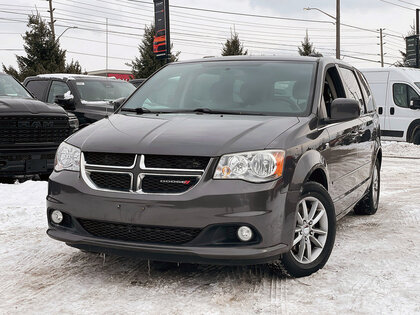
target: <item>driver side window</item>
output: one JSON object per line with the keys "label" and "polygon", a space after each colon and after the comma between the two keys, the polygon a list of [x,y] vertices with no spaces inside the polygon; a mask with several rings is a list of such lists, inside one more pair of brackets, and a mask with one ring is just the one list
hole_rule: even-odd
{"label": "driver side window", "polygon": [[405,108],[409,108],[410,102],[413,99],[419,98],[419,96],[417,92],[411,87],[407,84],[401,83],[395,83],[393,86],[393,98],[394,102],[397,106]]}
{"label": "driver side window", "polygon": [[323,106],[325,110],[327,117],[331,118],[331,104],[336,98],[345,97],[339,74],[336,67],[332,67],[327,70],[325,78],[323,91],[322,98],[322,102],[321,106]]}
{"label": "driver side window", "polygon": [[54,103],[55,101],[55,97],[58,95],[63,95],[70,91],[68,86],[67,83],[59,81],[53,81],[50,88],[47,101],[49,103]]}

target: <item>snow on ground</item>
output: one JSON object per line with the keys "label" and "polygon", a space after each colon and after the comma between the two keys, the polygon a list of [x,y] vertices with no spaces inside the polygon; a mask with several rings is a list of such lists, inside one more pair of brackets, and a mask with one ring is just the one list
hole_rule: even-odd
{"label": "snow on ground", "polygon": [[[380,208],[375,216],[357,216],[351,213],[339,221],[335,247],[328,263],[321,271],[307,278],[295,279],[278,277],[271,273],[266,266],[232,267],[183,265],[160,271],[158,265],[137,259],[84,253],[46,237],[45,197],[47,192],[47,183],[28,181],[24,183],[11,185],[0,184],[0,314],[51,313],[108,314],[145,313],[157,314],[252,313],[276,314],[313,313],[321,314],[350,313],[392,313],[407,314],[420,313],[420,276],[418,269],[420,254],[420,159],[384,158],[382,172],[382,186]],[[384,155],[419,156],[420,148],[405,144],[384,143]]]}

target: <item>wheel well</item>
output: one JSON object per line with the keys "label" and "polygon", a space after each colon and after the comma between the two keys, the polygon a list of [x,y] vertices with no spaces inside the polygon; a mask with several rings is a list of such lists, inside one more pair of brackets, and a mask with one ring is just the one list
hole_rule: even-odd
{"label": "wheel well", "polygon": [[319,169],[315,169],[310,175],[308,179],[308,181],[311,181],[316,182],[322,185],[327,191],[328,189],[328,182],[327,177],[325,173],[322,169],[318,168]]}

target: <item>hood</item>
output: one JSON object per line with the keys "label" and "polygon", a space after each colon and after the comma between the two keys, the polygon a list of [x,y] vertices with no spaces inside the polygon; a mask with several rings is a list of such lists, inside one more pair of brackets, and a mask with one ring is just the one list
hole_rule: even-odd
{"label": "hood", "polygon": [[285,131],[300,121],[295,117],[276,117],[241,115],[175,114],[165,114],[155,115],[149,114],[137,115],[127,115],[115,114],[107,118],[103,119],[83,129],[69,138],[67,142],[80,148],[84,151],[149,154],[207,156],[219,156],[223,154],[230,153],[264,149],[276,138]]}
{"label": "hood", "polygon": [[0,114],[6,113],[9,114],[66,114],[66,111],[59,106],[55,104],[47,104],[37,100],[33,99],[16,98],[10,97],[6,98],[0,97]]}

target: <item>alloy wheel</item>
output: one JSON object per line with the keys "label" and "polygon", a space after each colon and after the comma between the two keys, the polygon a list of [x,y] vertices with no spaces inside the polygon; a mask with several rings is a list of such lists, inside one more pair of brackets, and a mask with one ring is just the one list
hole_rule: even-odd
{"label": "alloy wheel", "polygon": [[309,196],[302,199],[297,206],[297,217],[293,244],[291,252],[292,256],[300,263],[304,264],[308,264],[317,259],[323,250],[327,240],[328,232],[328,218],[326,210],[321,201],[314,197]]}

